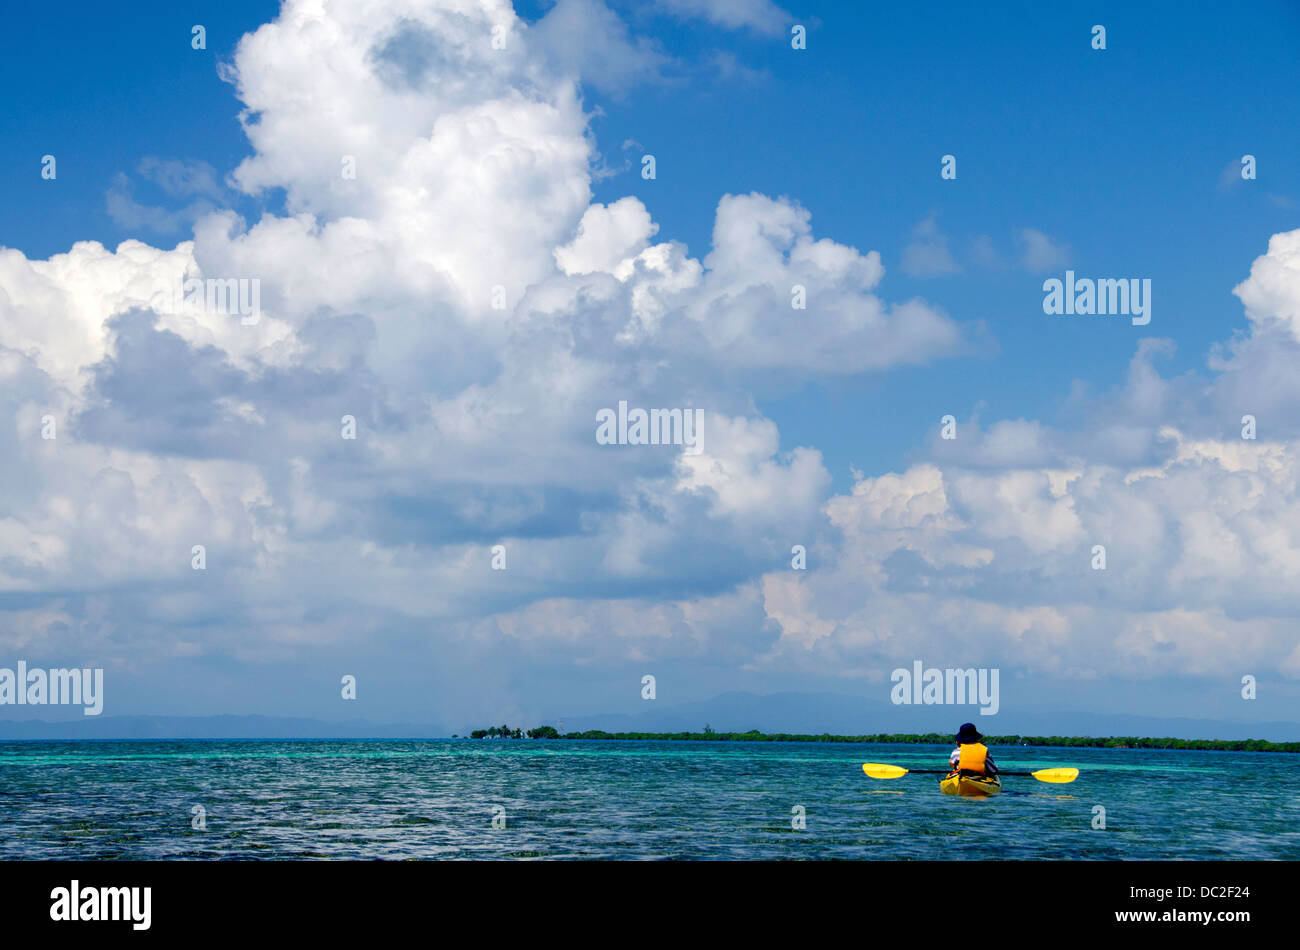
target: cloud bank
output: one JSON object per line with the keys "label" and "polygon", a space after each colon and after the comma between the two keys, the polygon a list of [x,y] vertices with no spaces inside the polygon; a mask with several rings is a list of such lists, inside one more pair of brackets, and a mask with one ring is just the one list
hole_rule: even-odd
{"label": "cloud bank", "polygon": [[[797,199],[753,193],[719,195],[710,249],[701,256],[664,233],[637,197],[592,203],[597,161],[582,84],[617,90],[661,61],[600,3],[562,3],[552,12],[616,37],[628,57],[592,60],[564,48],[554,21],[527,25],[496,0],[339,4],[288,0],[277,19],[243,38],[228,69],[252,152],[229,176],[248,195],[283,189],[286,212],[248,223],[226,209],[197,213],[192,237],[169,249],[129,240],[112,251],[89,241],[44,261],[0,249],[0,367],[6,444],[0,566],[5,648],[114,668],[206,656],[250,663],[297,660],[321,649],[473,650],[485,643],[588,665],[701,658],[737,669],[872,678],[912,657],[1069,677],[1205,675],[1231,662],[1300,677],[1295,625],[1300,550],[1295,372],[1300,340],[1300,231],[1275,235],[1237,289],[1251,332],[1222,344],[1201,375],[1164,380],[1154,366],[1167,343],[1137,345],[1125,387],[1078,406],[1070,430],[1037,420],[959,421],[957,440],[917,438],[925,457],[903,471],[860,476],[849,494],[836,495],[817,446],[783,447],[778,427],[755,408],[754,392],[774,378],[795,384],[935,363],[965,354],[974,331],[924,299],[888,300],[882,256],[821,237]],[[618,404],[705,410],[704,453],[688,457],[668,446],[597,446],[595,414]],[[189,279],[258,280],[260,318],[159,307],[157,289]],[[781,14],[770,3],[671,4],[675,12],[762,32]],[[918,273],[956,269],[933,227],[916,234],[925,247],[902,265]],[[1040,231],[1020,233],[1025,268],[1057,267],[1063,250]],[[176,168],[152,171],[208,201],[220,192]],[[809,570],[790,569],[792,545],[808,547]],[[1258,439],[1241,439],[1242,415],[1258,417]],[[1107,570],[1091,569],[1094,545],[1106,546]],[[492,570],[492,545],[504,545],[507,569]],[[192,569],[193,546],[205,546],[206,570]]]}

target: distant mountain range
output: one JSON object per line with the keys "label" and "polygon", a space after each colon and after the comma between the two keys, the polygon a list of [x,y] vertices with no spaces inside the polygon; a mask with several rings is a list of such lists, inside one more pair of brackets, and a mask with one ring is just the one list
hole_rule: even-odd
{"label": "distant mountain range", "polygon": [[[954,732],[962,721],[973,721],[981,731],[991,735],[1134,736],[1215,739],[1263,739],[1271,741],[1300,741],[1300,722],[1251,722],[1025,709],[983,718],[973,706],[895,706],[838,694],[782,693],[759,695],[732,691],[704,701],[660,707],[657,701],[645,701],[646,710],[639,713],[543,717],[539,722],[510,722],[525,729],[548,723],[571,733],[588,730],[648,732],[701,731],[707,725],[718,731],[749,731],[854,735],[876,733]],[[401,724],[250,715],[188,716],[88,716],[66,721],[0,721],[0,740],[100,739],[271,738],[424,738],[441,737],[499,723],[482,722],[455,729],[433,724]]]}

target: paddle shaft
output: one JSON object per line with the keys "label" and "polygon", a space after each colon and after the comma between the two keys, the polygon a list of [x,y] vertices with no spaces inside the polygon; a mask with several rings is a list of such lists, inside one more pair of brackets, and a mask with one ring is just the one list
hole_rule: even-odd
{"label": "paddle shaft", "polygon": [[[952,770],[930,770],[908,769],[908,774],[938,774],[947,775],[952,774]],[[1035,773],[1030,772],[1014,771],[1004,771],[1000,770],[991,774],[997,776],[1009,775],[1010,776],[1031,776]]]}
{"label": "paddle shaft", "polygon": [[[1068,767],[1057,767],[1030,771],[1018,771],[992,772],[992,776],[1002,775],[1031,777],[1043,782],[1055,784],[1064,784],[1072,782],[1079,777],[1078,768]],[[879,763],[864,763],[862,767],[866,774],[875,779],[897,779],[909,773],[943,775],[953,775],[957,770],[950,769],[946,770],[925,769],[909,770],[899,766]],[[974,776],[981,773],[966,773]]]}
{"label": "paddle shaft", "polygon": [[951,774],[952,770],[929,770],[909,769],[905,771],[908,774],[941,774],[946,775]]}

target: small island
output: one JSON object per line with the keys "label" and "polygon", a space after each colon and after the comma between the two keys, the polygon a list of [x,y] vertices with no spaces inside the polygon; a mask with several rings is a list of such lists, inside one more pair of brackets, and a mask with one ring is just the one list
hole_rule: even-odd
{"label": "small island", "polygon": [[[629,741],[798,742],[873,744],[915,744],[952,745],[952,735],[936,733],[914,734],[874,734],[858,735],[762,733],[757,730],[742,732],[716,732],[707,724],[702,732],[653,733],[647,732],[610,732],[594,730],[561,734],[549,724],[528,730],[504,726],[472,731],[470,738]],[[1038,746],[1078,748],[1145,749],[1300,753],[1300,742],[1273,742],[1259,739],[1225,740],[1136,737],[1082,737],[1006,735],[985,737],[983,741],[990,746]]]}
{"label": "small island", "polygon": [[524,738],[533,739],[557,739],[562,737],[558,731],[553,727],[546,725],[524,731],[519,728],[511,729],[506,724],[499,727],[493,727],[471,731],[470,739],[520,739]]}

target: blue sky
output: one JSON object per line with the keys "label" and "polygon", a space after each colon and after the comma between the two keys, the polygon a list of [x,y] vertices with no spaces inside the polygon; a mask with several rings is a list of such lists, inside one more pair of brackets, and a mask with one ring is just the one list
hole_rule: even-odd
{"label": "blue sky", "polygon": [[[508,19],[504,3],[447,26],[435,3],[401,3],[366,25],[339,16],[336,46],[289,26],[237,51],[240,39],[281,14],[276,3],[18,9],[1,41],[0,244],[37,263],[91,240],[111,251],[132,238],[160,252],[135,281],[190,260],[208,277],[258,272],[271,302],[260,335],[150,318],[102,288],[87,312],[79,276],[128,264],[74,259],[55,272],[0,270],[2,346],[17,359],[7,435],[20,444],[36,406],[55,405],[86,457],[14,464],[7,598],[15,649],[69,664],[101,663],[132,698],[109,712],[247,712],[468,720],[636,710],[638,670],[653,667],[681,701],[737,688],[880,694],[880,676],[924,651],[939,665],[1001,666],[1038,705],[1070,691],[1078,708],[1276,718],[1296,699],[1295,568],[1294,404],[1290,250],[1269,244],[1300,218],[1300,9],[1264,2],[1236,12],[1189,4],[787,5],[761,0],[676,1],[520,3],[508,58],[483,53],[476,30]],[[585,408],[536,413],[546,373],[567,374],[571,407],[611,406],[620,398],[690,399],[734,421],[712,470],[641,452],[593,464]],[[795,221],[805,210],[809,239],[855,249],[851,264],[817,263],[805,330],[777,306],[788,291],[745,242]],[[1071,268],[1080,276],[1152,280],[1153,320],[1044,316],[1042,280]],[[574,242],[581,220],[595,233],[649,230],[626,253],[677,241],[707,275],[688,291],[628,275]],[[159,567],[153,520],[203,531],[204,520],[229,554],[217,591]],[[1113,548],[1104,607],[1065,566],[1120,524],[1144,532]],[[496,540],[527,564],[509,584],[457,573]],[[350,410],[372,441],[361,456],[302,429]],[[531,161],[513,166],[467,126],[458,139],[447,118],[487,115]],[[494,247],[511,262],[509,320],[481,307]],[[327,697],[340,669],[358,669],[384,700],[352,710]],[[365,155],[358,188],[337,187],[322,169],[350,149]],[[1267,413],[1250,461],[1235,456],[1243,412]],[[342,591],[356,558],[373,557],[372,597]],[[81,339],[33,328],[32,315],[62,308]],[[880,337],[854,323],[869,298],[891,314]],[[1245,672],[1274,684],[1249,707],[1232,686]],[[1168,482],[1137,502],[1125,487],[1157,468]],[[733,206],[722,248],[712,247],[723,195],[750,196]],[[480,441],[465,418],[521,420]],[[238,118],[255,97],[263,140],[249,140]],[[787,551],[808,544],[815,569],[793,577]],[[72,531],[61,504],[106,511]],[[962,432],[951,446],[934,441],[947,412]],[[567,243],[578,263],[562,274],[550,263]],[[1255,181],[1232,174],[1244,154],[1257,157]],[[189,48],[191,24],[207,26],[208,50]],[[957,156],[957,180],[940,180],[941,155]],[[789,48],[794,23],[808,26],[808,49]],[[43,154],[58,157],[57,181],[39,177]],[[1205,515],[1209,499],[1257,498]],[[656,156],[657,179],[640,178],[641,154]],[[313,217],[305,236],[289,237],[293,215]],[[1107,49],[1090,48],[1092,25],[1106,26]],[[638,285],[665,309],[641,313]],[[1045,484],[1077,471],[1063,497]],[[478,191],[457,197],[453,168]],[[371,71],[343,82],[337,62]],[[616,342],[630,314],[641,336]],[[103,488],[120,465],[123,495]],[[567,112],[565,82],[582,98]]]}

